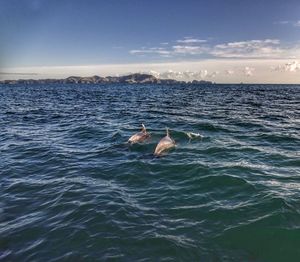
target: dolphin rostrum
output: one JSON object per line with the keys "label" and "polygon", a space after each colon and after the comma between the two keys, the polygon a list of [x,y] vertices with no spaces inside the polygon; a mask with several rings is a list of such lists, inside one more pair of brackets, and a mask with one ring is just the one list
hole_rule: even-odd
{"label": "dolphin rostrum", "polygon": [[175,147],[175,141],[170,137],[169,133],[169,129],[167,127],[166,129],[166,136],[161,139],[157,145],[155,150],[154,155],[158,156],[162,154],[165,151],[174,147]]}
{"label": "dolphin rostrum", "polygon": [[143,123],[142,125],[142,130],[139,132],[133,135],[129,138],[128,142],[132,144],[139,143],[143,142],[150,137],[150,135],[147,131]]}

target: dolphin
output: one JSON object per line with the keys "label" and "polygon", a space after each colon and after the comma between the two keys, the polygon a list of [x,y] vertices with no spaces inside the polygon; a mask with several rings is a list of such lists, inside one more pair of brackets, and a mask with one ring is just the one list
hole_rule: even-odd
{"label": "dolphin", "polygon": [[133,135],[129,138],[128,143],[132,144],[139,143],[143,142],[150,137],[150,135],[147,131],[143,123],[142,125],[142,130],[139,132]]}
{"label": "dolphin", "polygon": [[154,155],[158,156],[162,154],[165,151],[174,147],[175,147],[175,141],[170,137],[169,133],[169,129],[167,127],[166,129],[166,136],[161,139],[157,145],[155,150]]}

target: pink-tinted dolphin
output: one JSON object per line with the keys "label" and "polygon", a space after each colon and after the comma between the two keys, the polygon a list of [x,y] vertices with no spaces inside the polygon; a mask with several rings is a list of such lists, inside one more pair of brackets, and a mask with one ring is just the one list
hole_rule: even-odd
{"label": "pink-tinted dolphin", "polygon": [[132,144],[139,143],[143,142],[150,137],[150,135],[147,131],[143,123],[142,125],[142,130],[139,132],[133,135],[129,138],[128,142]]}
{"label": "pink-tinted dolphin", "polygon": [[154,155],[158,156],[160,155],[167,150],[171,149],[171,148],[175,147],[175,141],[170,137],[169,133],[169,129],[167,127],[166,130],[166,136],[161,139],[157,145],[155,150]]}

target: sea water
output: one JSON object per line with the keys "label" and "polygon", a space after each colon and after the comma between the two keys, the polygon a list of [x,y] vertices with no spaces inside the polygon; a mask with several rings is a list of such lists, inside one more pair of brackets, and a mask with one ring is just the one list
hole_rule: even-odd
{"label": "sea water", "polygon": [[[148,85],[1,85],[0,93],[0,260],[7,261],[277,261],[300,261],[300,85],[216,85],[208,86],[178,85],[172,86]],[[176,142],[176,148],[161,157],[154,157],[153,152],[158,141],[164,136],[166,127],[170,128],[170,135]],[[143,122],[152,138],[143,144],[127,145],[129,137],[140,130]],[[201,134],[191,138],[186,133]]]}

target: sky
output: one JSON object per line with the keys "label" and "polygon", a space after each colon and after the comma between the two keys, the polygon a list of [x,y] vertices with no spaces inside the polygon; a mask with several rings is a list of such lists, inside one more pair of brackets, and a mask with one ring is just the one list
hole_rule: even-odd
{"label": "sky", "polygon": [[0,79],[35,78],[61,78],[73,75],[85,76],[96,75],[121,75],[135,72],[150,73],[161,78],[172,78],[188,81],[195,79],[200,80],[208,80],[220,83],[300,83],[300,0],[189,0],[181,1],[171,0],[16,0],[0,0]]}

